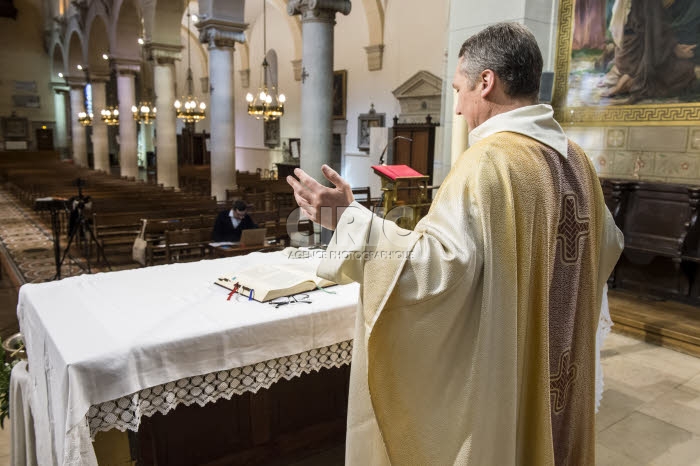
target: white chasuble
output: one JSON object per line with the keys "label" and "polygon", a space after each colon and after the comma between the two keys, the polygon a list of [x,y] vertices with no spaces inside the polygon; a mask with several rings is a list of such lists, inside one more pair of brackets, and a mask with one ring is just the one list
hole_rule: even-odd
{"label": "white chasuble", "polygon": [[596,171],[582,150],[566,138],[547,106],[537,105],[498,115],[471,132],[472,146],[458,159],[434,198],[430,212],[409,232],[354,203],[343,214],[317,274],[340,283],[361,282],[350,387],[346,465],[414,464],[535,465],[594,464],[594,426],[596,335],[604,285],[622,249],[622,237],[606,207]]}

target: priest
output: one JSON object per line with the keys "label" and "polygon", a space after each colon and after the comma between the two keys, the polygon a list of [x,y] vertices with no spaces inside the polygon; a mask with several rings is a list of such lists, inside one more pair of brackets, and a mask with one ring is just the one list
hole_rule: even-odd
{"label": "priest", "polygon": [[543,59],[533,34],[520,24],[502,23],[488,27],[463,42],[452,84],[457,93],[456,113],[467,119],[470,146],[454,165],[435,196],[429,213],[409,232],[354,203],[350,185],[326,165],[322,173],[334,185],[327,188],[297,168],[298,181],[289,176],[298,204],[310,218],[335,232],[317,274],[340,283],[361,282],[350,388],[346,465],[412,464],[537,465],[594,464],[594,427],[596,336],[604,285],[622,249],[623,239],[606,207],[596,171],[583,150],[566,137],[549,106],[537,104]]}

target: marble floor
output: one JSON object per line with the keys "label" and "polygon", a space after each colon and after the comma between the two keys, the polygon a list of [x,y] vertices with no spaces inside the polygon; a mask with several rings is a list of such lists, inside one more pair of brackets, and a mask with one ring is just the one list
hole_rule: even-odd
{"label": "marble floor", "polygon": [[[604,398],[596,422],[597,437],[596,464],[602,466],[651,465],[668,466],[700,465],[700,359],[612,332],[606,341],[602,354],[605,382]],[[6,276],[0,275],[0,327],[8,331],[15,331],[17,323],[15,315],[16,294]],[[316,466],[343,465],[343,448],[338,447],[294,463],[295,466]],[[6,420],[4,429],[0,430],[0,466],[10,465],[10,421]]]}

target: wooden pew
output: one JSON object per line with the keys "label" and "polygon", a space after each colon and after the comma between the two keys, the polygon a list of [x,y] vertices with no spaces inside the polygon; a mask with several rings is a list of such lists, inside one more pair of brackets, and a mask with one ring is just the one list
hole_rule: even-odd
{"label": "wooden pew", "polygon": [[185,229],[169,230],[165,232],[165,246],[167,263],[184,262],[203,259],[209,252],[209,245],[211,233],[211,228],[197,228],[193,229]]}
{"label": "wooden pew", "polygon": [[697,192],[697,188],[689,188],[683,185],[639,182],[634,182],[627,185],[627,193],[622,195],[622,203],[624,210],[618,213],[616,220],[620,221],[625,240],[625,248],[615,270],[614,283],[617,287],[629,289],[648,294],[686,300],[690,297],[690,286],[692,279],[684,262],[688,262],[689,252],[692,247],[687,240],[689,231],[695,231],[693,216],[690,193]]}

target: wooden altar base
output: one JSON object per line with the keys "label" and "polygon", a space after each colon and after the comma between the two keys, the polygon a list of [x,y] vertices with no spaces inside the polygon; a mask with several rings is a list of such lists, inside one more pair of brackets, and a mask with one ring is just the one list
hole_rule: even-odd
{"label": "wooden altar base", "polygon": [[667,300],[651,298],[623,290],[610,290],[608,295],[610,312],[614,323],[613,331],[642,339],[647,342],[670,348],[691,355],[700,357],[700,307]]}
{"label": "wooden altar base", "polygon": [[291,464],[329,449],[337,449],[344,444],[345,439],[350,366],[326,369],[289,380],[282,380],[254,394],[246,393],[228,400],[223,399],[203,406],[180,406],[166,415],[157,414],[142,420],[138,434],[132,435],[131,447],[138,465],[200,465],[213,466],[254,465],[275,465]]}

